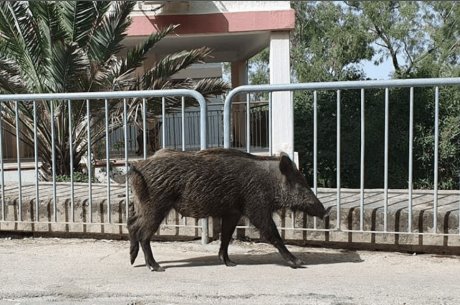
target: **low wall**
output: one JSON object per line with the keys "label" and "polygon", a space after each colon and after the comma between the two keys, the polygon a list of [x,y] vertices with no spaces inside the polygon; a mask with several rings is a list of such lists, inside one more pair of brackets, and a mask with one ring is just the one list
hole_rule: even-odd
{"label": "low wall", "polygon": [[[331,214],[324,220],[317,219],[315,224],[313,217],[300,212],[282,211],[274,213],[273,217],[284,239],[289,243],[304,245],[342,248],[456,254],[460,254],[460,235],[458,231],[458,214],[444,208],[440,209],[437,216],[437,234],[430,234],[433,230],[433,214],[431,209],[415,209],[412,216],[412,233],[407,235],[408,214],[405,208],[392,205],[387,216],[387,233],[383,233],[384,215],[382,207],[366,207],[364,211],[364,232],[360,232],[360,210],[356,205],[346,201],[340,211],[340,230],[336,230],[336,207],[326,199],[335,191],[322,191],[319,196],[328,208]],[[38,220],[35,219],[36,211],[35,200],[28,197],[30,193],[26,187],[23,191],[22,218],[19,214],[18,198],[13,195],[5,199],[4,221],[0,221],[0,231],[4,235],[21,233],[29,235],[69,237],[82,236],[86,237],[123,239],[127,238],[126,217],[126,206],[123,187],[113,187],[110,204],[111,208],[110,220],[107,210],[107,201],[104,197],[104,185],[99,191],[96,184],[93,191],[94,197],[90,206],[84,192],[80,195],[77,190],[73,205],[62,189],[56,199],[56,216],[54,212],[54,203],[52,199],[42,199],[39,206]],[[152,239],[168,240],[201,239],[201,228],[200,221],[193,218],[183,217],[172,210]],[[260,240],[259,232],[243,218],[234,234],[234,238]],[[219,239],[220,220],[209,218],[209,231],[210,239]],[[42,197],[51,195],[41,190]]]}

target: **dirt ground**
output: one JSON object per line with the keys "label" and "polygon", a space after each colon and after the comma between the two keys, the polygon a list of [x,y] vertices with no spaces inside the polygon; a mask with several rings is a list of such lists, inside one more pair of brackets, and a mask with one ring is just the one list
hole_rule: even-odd
{"label": "dirt ground", "polygon": [[133,267],[129,264],[128,241],[119,241],[80,239],[51,239],[44,238],[10,239],[0,239],[0,304],[128,304],[132,305],[155,304],[325,304],[341,305],[362,304],[415,304],[460,304],[460,256],[418,255],[395,253],[337,250],[289,246],[290,250],[306,262],[305,269],[292,269],[285,265],[280,256],[271,245],[242,242],[235,242],[229,246],[230,257],[239,265],[231,268],[221,265],[217,259],[218,241],[204,246],[197,242],[152,242],[155,257],[167,271],[160,273],[147,271],[141,252]]}

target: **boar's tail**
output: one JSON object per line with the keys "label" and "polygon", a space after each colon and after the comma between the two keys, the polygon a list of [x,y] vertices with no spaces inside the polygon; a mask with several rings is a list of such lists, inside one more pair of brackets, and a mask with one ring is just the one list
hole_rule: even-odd
{"label": "boar's tail", "polygon": [[109,175],[110,178],[114,181],[119,184],[125,184],[127,177],[128,179],[134,174],[139,172],[132,166],[133,165],[128,163],[128,170],[125,174],[121,174],[116,172],[115,173],[111,172]]}
{"label": "boar's tail", "polygon": [[114,181],[119,184],[121,184],[125,183],[126,179],[126,174],[122,175],[118,174],[114,174],[109,177]]}
{"label": "boar's tail", "polygon": [[133,167],[132,166],[131,164],[128,164],[128,169],[127,173],[123,174],[121,174],[117,172],[112,172],[112,170],[109,174],[109,178],[119,184],[123,184],[125,183],[127,178],[129,178],[130,175]]}

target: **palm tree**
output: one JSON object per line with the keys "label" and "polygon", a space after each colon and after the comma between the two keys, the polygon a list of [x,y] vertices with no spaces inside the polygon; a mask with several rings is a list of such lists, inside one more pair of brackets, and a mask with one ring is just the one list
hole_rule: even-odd
{"label": "palm tree", "polygon": [[[171,54],[159,60],[147,71],[142,74],[135,70],[142,66],[147,54],[155,44],[174,30],[176,26],[172,25],[153,34],[136,47],[121,56],[122,44],[127,29],[131,23],[130,15],[136,2],[126,1],[103,2],[99,1],[12,1],[0,3],[0,93],[48,93],[185,88],[195,89],[205,96],[223,93],[229,87],[220,79],[205,79],[195,83],[189,79],[177,81],[170,79],[172,75],[194,63],[203,62],[210,52],[207,47]],[[68,175],[70,171],[70,135],[72,136],[73,160],[77,170],[80,160],[86,153],[87,141],[86,128],[89,120],[91,131],[91,143],[95,143],[105,136],[104,119],[103,111],[96,111],[102,107],[101,102],[91,101],[90,120],[86,116],[86,101],[73,101],[69,103],[55,101],[37,102],[34,109],[38,115],[37,137],[39,156],[45,168],[49,168],[52,162],[52,138],[50,130],[53,123],[57,174]],[[26,145],[33,146],[33,103],[3,103],[1,111],[3,120],[9,128],[4,129],[15,136],[15,114],[18,110],[21,127],[19,134]],[[138,100],[129,100],[130,119],[134,121],[140,104]],[[110,112],[112,116],[119,114],[119,103],[110,102]],[[113,120],[109,128],[114,129],[121,127],[120,120]],[[69,106],[72,107],[72,114],[69,120]],[[167,100],[174,107],[175,100]]]}

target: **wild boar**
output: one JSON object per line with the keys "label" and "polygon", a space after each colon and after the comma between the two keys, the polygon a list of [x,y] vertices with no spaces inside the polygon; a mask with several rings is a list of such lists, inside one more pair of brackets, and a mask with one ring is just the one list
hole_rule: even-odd
{"label": "wild boar", "polygon": [[286,154],[276,157],[257,156],[234,149],[205,149],[198,152],[180,152],[169,150],[160,150],[153,156],[132,165],[128,175],[133,194],[134,210],[128,221],[131,265],[138,255],[139,243],[144,253],[146,265],[152,271],[165,271],[154,259],[150,244],[151,237],[172,208],[184,216],[198,218],[221,217],[221,242],[218,257],[226,266],[236,266],[228,257],[228,245],[239,220],[244,214],[259,231],[262,237],[274,245],[289,265],[294,268],[302,266],[303,262],[288,251],[277,229],[272,217],[274,211],[285,208],[295,211],[303,211],[313,216],[322,217],[326,216],[326,210],[309,187],[305,178]]}

